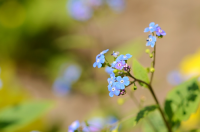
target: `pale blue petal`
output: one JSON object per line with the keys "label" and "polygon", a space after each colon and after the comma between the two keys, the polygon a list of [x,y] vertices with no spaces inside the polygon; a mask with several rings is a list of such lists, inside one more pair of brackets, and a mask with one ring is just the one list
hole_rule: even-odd
{"label": "pale blue petal", "polygon": [[153,37],[152,40],[155,41],[156,41],[156,37]]}
{"label": "pale blue petal", "polygon": [[150,46],[150,42],[148,42],[147,41],[146,46]]}
{"label": "pale blue petal", "polygon": [[100,63],[104,63],[105,61],[105,59],[101,59],[100,62]]}
{"label": "pale blue petal", "polygon": [[160,32],[156,32],[156,35],[159,36],[161,35]]}
{"label": "pale blue petal", "polygon": [[119,90],[115,90],[114,93],[117,97],[120,93],[120,91]]}
{"label": "pale blue petal", "polygon": [[130,79],[127,77],[123,77],[123,80],[128,81]]}
{"label": "pale blue petal", "polygon": [[131,83],[128,81],[126,81],[124,82],[125,86],[127,86]]}
{"label": "pale blue petal", "polygon": [[93,67],[96,67],[97,66],[97,62],[96,61],[93,65]]}
{"label": "pale blue petal", "polygon": [[155,28],[153,28],[149,30],[151,31],[149,32],[154,32],[155,30]]}
{"label": "pale blue petal", "polygon": [[121,76],[119,76],[115,79],[117,79],[117,81],[121,81],[122,80]]}
{"label": "pale blue petal", "polygon": [[149,28],[145,28],[144,31],[145,32],[149,32]]}
{"label": "pale blue petal", "polygon": [[127,54],[126,53],[127,58],[131,58],[132,56],[133,55]]}
{"label": "pale blue petal", "polygon": [[151,43],[151,47],[153,48],[155,44],[156,43]]}
{"label": "pale blue petal", "polygon": [[113,91],[112,93],[111,91],[109,94],[110,97],[113,97],[114,95]]}
{"label": "pale blue petal", "polygon": [[100,63],[97,64],[99,69],[100,68],[102,67],[102,64]]}
{"label": "pale blue petal", "polygon": [[152,22],[149,24],[149,27],[153,27],[155,24],[156,23]]}
{"label": "pale blue petal", "polygon": [[112,88],[109,84],[108,86],[108,90],[111,91],[112,91]]}
{"label": "pale blue petal", "polygon": [[120,84],[120,89],[125,89],[125,88],[124,84]]}

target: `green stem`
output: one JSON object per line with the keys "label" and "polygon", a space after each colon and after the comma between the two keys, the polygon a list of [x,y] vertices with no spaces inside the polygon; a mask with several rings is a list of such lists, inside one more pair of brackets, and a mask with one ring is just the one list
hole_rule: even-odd
{"label": "green stem", "polygon": [[155,94],[151,85],[141,80],[136,78],[129,73],[129,76],[135,80],[136,81],[144,84],[147,85],[151,93],[152,94],[155,101],[158,107],[158,109],[161,115],[168,130],[168,132],[172,132],[172,130],[170,126],[165,117],[164,113],[161,108],[161,106]]}
{"label": "green stem", "polygon": [[[152,66],[155,70],[155,64],[156,52],[156,44],[155,42],[154,51],[153,60],[153,64]],[[150,86],[152,84],[153,76],[154,76],[154,72],[151,73],[150,82]]]}

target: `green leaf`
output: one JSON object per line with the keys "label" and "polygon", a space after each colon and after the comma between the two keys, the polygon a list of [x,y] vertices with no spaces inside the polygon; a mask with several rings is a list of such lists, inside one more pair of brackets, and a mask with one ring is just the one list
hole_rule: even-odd
{"label": "green leaf", "polygon": [[135,119],[134,124],[135,125],[142,119],[146,117],[149,113],[157,109],[157,106],[155,105],[150,105],[152,106],[147,106],[145,107],[141,110],[140,110]]}
{"label": "green leaf", "polygon": [[38,102],[30,102],[26,103],[18,104],[14,106],[8,107],[0,111],[0,130],[4,130],[2,131],[7,132],[15,131],[27,125],[40,117],[46,112],[51,108],[52,104],[51,102],[47,101],[40,101]]}
{"label": "green leaf", "polygon": [[199,87],[197,82],[197,78],[193,78],[193,79],[187,81],[177,86],[169,92],[166,98],[165,105],[165,112],[168,117],[168,120],[172,120],[172,126],[175,122],[180,121],[187,120],[193,112],[194,113],[195,113],[199,105],[200,101],[200,92]]}
{"label": "green leaf", "polygon": [[133,75],[134,77],[143,81],[147,83],[151,82],[149,80],[149,79],[147,71],[135,58],[133,61],[132,72],[133,70]]}
{"label": "green leaf", "polygon": [[169,123],[171,124],[172,123],[171,120],[173,116],[173,113],[171,105],[172,105],[172,101],[170,100],[166,100],[165,103],[164,110],[168,118]]}
{"label": "green leaf", "polygon": [[155,111],[151,113],[150,113],[146,119],[146,121],[145,119],[142,125],[144,126],[142,128],[144,132],[167,132],[167,129],[161,115],[160,115],[159,111]]}

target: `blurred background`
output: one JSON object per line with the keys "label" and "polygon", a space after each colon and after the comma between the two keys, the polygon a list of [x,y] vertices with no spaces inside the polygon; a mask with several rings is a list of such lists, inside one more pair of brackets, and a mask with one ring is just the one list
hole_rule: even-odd
{"label": "blurred background", "polygon": [[[142,0],[82,0],[49,0],[0,0],[0,63],[1,71],[0,76],[1,80],[0,99],[0,128],[6,132],[25,132],[35,130],[43,132],[64,132],[68,130],[68,126],[75,120],[85,121],[95,117],[105,118],[110,117],[119,120],[139,110],[127,94],[121,97],[124,101],[123,105],[119,105],[118,97],[109,98],[107,87],[107,79],[109,76],[104,69],[92,68],[97,54],[106,49],[111,49],[106,55],[108,60],[112,61],[111,52],[118,51],[123,54],[128,53],[134,56],[131,58],[136,58],[146,67],[150,66],[151,60],[145,52],[146,46],[145,41],[148,35],[143,32],[150,22],[156,22],[167,34],[163,39],[159,39],[157,43],[157,47],[156,70],[153,84],[157,96],[162,104],[168,91],[181,82],[193,76],[200,75],[200,47],[199,43],[200,29],[200,1],[192,1],[170,0],[166,1],[154,0],[150,1]],[[135,98],[144,105],[153,104],[154,102],[148,90],[140,87],[135,91]],[[200,114],[196,113],[187,121],[182,123],[181,131],[191,128],[194,129],[198,127]],[[133,122],[122,123],[121,129],[123,132],[136,131],[142,131],[142,124],[133,128]],[[15,119],[21,120],[15,123]]]}

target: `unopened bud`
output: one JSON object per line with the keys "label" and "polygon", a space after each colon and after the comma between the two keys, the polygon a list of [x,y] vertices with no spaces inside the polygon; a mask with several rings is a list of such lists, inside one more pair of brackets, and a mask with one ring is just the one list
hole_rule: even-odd
{"label": "unopened bud", "polygon": [[149,57],[152,58],[153,58],[153,54],[149,54]]}
{"label": "unopened bud", "polygon": [[118,98],[117,102],[119,105],[123,105],[125,101],[123,98]]}
{"label": "unopened bud", "polygon": [[136,85],[132,88],[135,90],[137,90],[137,86]]}
{"label": "unopened bud", "polygon": [[156,70],[154,68],[150,68],[150,72],[154,72]]}
{"label": "unopened bud", "polygon": [[150,53],[150,50],[148,49],[145,50],[146,53]]}
{"label": "unopened bud", "polygon": [[113,73],[118,73],[118,71],[119,70],[115,69],[114,68]]}

